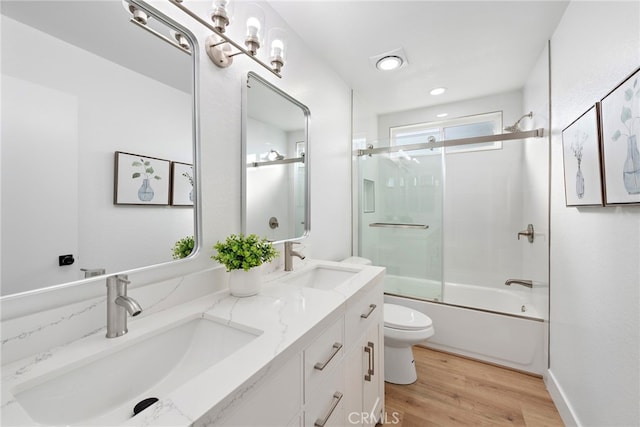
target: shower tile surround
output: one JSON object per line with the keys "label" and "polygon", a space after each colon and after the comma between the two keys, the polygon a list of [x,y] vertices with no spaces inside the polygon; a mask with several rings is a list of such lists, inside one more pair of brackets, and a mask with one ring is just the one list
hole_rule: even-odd
{"label": "shower tile surround", "polygon": [[[201,292],[210,287],[211,276],[220,272],[219,268],[150,286],[133,289],[129,294],[138,300],[145,310],[143,315],[129,320],[129,334],[112,340],[105,339],[105,298],[95,298],[36,314],[15,318],[2,323],[2,401],[0,407],[3,425],[33,425],[34,423],[16,400],[11,391],[20,384],[63,366],[73,359],[83,360],[89,355],[103,351],[123,340],[132,340],[174,320],[196,313],[205,313],[228,322],[235,322],[264,332],[232,356],[203,372],[165,396],[151,409],[127,421],[122,425],[198,425],[212,423],[251,389],[270,368],[301,350],[311,337],[342,313],[349,298],[383,280],[384,269],[379,267],[356,266],[361,272],[348,281],[332,290],[322,290],[288,285],[279,281],[316,265],[320,261],[306,260],[296,264],[296,271],[288,273],[277,271],[265,275],[261,294],[248,298],[231,297],[226,289],[206,294]],[[323,265],[345,266],[343,264],[321,261]]]}

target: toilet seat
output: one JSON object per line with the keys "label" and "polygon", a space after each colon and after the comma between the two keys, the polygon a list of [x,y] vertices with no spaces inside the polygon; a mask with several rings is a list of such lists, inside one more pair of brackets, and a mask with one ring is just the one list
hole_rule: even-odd
{"label": "toilet seat", "polygon": [[432,320],[424,314],[410,308],[394,304],[386,303],[384,305],[384,327],[400,330],[411,331],[424,330],[432,327]]}

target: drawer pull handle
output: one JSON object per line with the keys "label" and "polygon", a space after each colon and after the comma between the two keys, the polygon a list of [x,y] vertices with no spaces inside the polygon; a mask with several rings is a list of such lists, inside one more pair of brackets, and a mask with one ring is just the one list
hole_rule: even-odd
{"label": "drawer pull handle", "polygon": [[337,342],[333,344],[333,352],[325,362],[319,362],[315,364],[314,369],[322,371],[336,355],[340,350],[343,346],[343,345]]}
{"label": "drawer pull handle", "polygon": [[332,404],[326,416],[322,419],[318,418],[315,422],[313,427],[324,427],[328,420],[331,416],[338,405],[343,396],[343,394],[337,391],[333,394],[333,399]]}
{"label": "drawer pull handle", "polygon": [[370,304],[368,313],[364,314],[361,314],[361,318],[367,319],[372,313],[376,308],[377,306],[374,304]]}
{"label": "drawer pull handle", "polygon": [[367,346],[364,347],[364,351],[368,354],[368,367],[367,374],[364,375],[364,379],[370,382],[374,374],[375,376],[375,359],[374,342],[368,342]]}

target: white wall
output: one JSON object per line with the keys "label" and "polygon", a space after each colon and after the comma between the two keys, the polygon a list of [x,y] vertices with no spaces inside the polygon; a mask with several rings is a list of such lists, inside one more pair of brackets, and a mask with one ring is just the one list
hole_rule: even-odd
{"label": "white wall", "polygon": [[640,65],[640,3],[606,1],[590,2],[574,1],[569,5],[551,41],[552,99],[552,131],[551,254],[550,360],[549,383],[554,399],[568,425],[601,426],[624,426],[639,425],[640,416],[640,207],[565,208],[562,163],[561,130],[604,96]]}

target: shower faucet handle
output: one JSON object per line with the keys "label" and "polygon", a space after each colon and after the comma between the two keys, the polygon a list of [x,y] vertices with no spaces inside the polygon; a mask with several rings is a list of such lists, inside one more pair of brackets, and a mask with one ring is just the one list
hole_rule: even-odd
{"label": "shower faucet handle", "polygon": [[528,224],[527,229],[523,231],[519,232],[517,236],[519,241],[521,236],[526,236],[528,239],[529,243],[533,243],[534,241],[534,228],[532,224]]}

